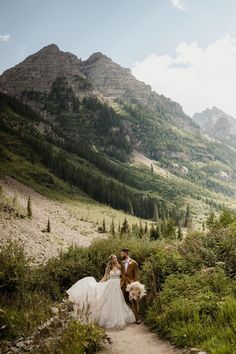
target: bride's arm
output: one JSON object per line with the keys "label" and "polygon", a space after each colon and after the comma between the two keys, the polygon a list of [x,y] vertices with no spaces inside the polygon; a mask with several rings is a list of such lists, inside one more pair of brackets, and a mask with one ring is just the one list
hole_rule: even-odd
{"label": "bride's arm", "polygon": [[109,273],[107,272],[106,271],[103,277],[99,282],[104,282],[108,280],[109,278]]}

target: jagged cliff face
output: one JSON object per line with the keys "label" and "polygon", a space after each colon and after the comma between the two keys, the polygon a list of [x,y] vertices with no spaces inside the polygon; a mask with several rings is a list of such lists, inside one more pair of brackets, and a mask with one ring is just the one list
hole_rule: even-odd
{"label": "jagged cliff face", "polygon": [[42,92],[49,92],[53,82],[57,79],[58,76],[65,76],[68,82],[75,91],[80,91],[81,85],[86,79],[84,75],[80,70],[80,60],[75,55],[61,51],[54,43],[42,49],[36,53],[28,57],[22,62],[14,67],[4,72],[0,77],[0,86],[9,93],[18,94],[25,90],[35,89]]}
{"label": "jagged cliff face", "polygon": [[195,113],[193,116],[193,120],[199,125],[203,132],[208,134],[214,137],[219,138],[227,139],[228,138],[232,135],[236,135],[236,119],[227,114],[216,107],[211,108],[213,109],[207,109],[201,113]]}
{"label": "jagged cliff face", "polygon": [[139,104],[148,106],[151,109],[164,115],[166,120],[184,129],[193,131],[197,131],[197,127],[190,118],[185,115],[180,105],[161,95],[151,90],[150,86],[135,79],[130,70],[115,63],[109,58],[101,53],[96,53],[90,56],[87,60],[83,61],[79,59],[74,55],[70,53],[61,51],[55,44],[51,44],[25,59],[23,62],[4,72],[0,77],[0,90],[19,96],[26,90],[35,90],[48,93],[53,83],[59,76],[63,76],[68,84],[77,96],[84,95],[92,95],[108,101],[120,99],[126,102]]}
{"label": "jagged cliff face", "polygon": [[35,89],[39,91],[49,92],[53,82],[60,76],[64,76],[69,84],[73,89],[76,94],[78,94],[84,81],[91,84],[99,92],[105,97],[111,99],[121,98],[126,99],[132,99],[142,104],[148,104],[152,93],[151,88],[133,77],[129,69],[123,68],[104,55],[100,53],[93,54],[89,59],[83,62],[74,55],[70,53],[61,51],[55,44],[51,44],[25,59],[24,61],[12,68],[4,72],[0,77],[0,87],[11,93],[18,94],[25,90]]}
{"label": "jagged cliff face", "polygon": [[150,86],[136,79],[131,73],[130,69],[124,68],[114,62],[109,58],[101,53],[94,53],[85,61],[80,61],[80,68],[83,73],[90,81],[95,88],[105,97],[110,100],[120,99],[126,102],[139,104],[147,106],[156,112],[164,112],[166,119],[175,125],[180,126],[181,128],[193,131],[198,131],[197,127],[190,118],[185,115],[181,106],[177,103],[172,101],[164,96],[159,94],[152,90]]}
{"label": "jagged cliff face", "polygon": [[126,68],[123,68],[119,65],[115,63],[109,58],[101,53],[96,53],[91,55],[87,61],[81,62],[80,66],[81,70],[84,74],[92,83],[95,88],[99,91],[106,97],[112,99],[120,98],[126,100],[132,100],[141,104],[148,104],[150,100],[151,93],[151,87],[135,79],[130,70]]}

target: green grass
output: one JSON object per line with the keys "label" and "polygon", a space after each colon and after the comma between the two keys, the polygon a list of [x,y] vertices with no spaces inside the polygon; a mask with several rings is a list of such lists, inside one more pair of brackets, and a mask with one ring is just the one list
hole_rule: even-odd
{"label": "green grass", "polygon": [[2,177],[9,176],[30,187],[36,191],[50,198],[63,200],[67,197],[73,199],[74,195],[78,194],[81,195],[81,191],[75,187],[71,187],[51,173],[45,167],[39,163],[32,164],[30,161],[30,150],[28,149],[21,143],[6,133],[0,132],[0,174]]}
{"label": "green grass", "polygon": [[[122,211],[116,210],[107,205],[99,203],[90,198],[75,186],[68,185],[68,184],[57,177],[41,164],[37,161],[33,164],[25,158],[30,158],[30,150],[21,143],[13,138],[8,134],[0,131],[0,176],[3,178],[8,176],[13,178],[48,198],[62,202],[71,209],[72,213],[78,216],[81,220],[93,223],[96,227],[101,225],[104,219],[108,230],[109,230],[113,219],[116,227],[123,223],[125,216],[130,224],[139,224],[140,219],[134,216],[127,214]],[[5,202],[9,207],[13,207],[19,211],[19,214],[25,215],[25,211],[18,202],[17,209],[13,199],[5,196]]]}

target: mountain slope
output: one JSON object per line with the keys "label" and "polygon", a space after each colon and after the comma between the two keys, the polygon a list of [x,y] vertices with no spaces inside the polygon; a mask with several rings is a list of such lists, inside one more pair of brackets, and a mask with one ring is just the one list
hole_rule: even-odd
{"label": "mountain slope", "polygon": [[[204,203],[213,199],[212,204],[217,205],[235,194],[236,154],[231,148],[219,141],[209,141],[202,136],[197,125],[182,110],[180,105],[152,91],[150,87],[140,82],[133,77],[128,69],[124,69],[101,53],[94,54],[87,61],[81,61],[71,54],[60,51],[56,45],[50,45],[24,60],[14,68],[8,70],[0,76],[1,98],[1,111],[0,118],[1,128],[14,139],[22,141],[30,151],[29,159],[36,159],[69,184],[75,185],[91,197],[99,201],[144,218],[156,218],[158,209],[158,217],[165,218],[172,214],[178,222],[182,212],[181,208],[190,197],[197,200],[202,198]],[[135,151],[153,161],[154,168],[144,168],[132,159]],[[229,179],[221,180],[222,173],[227,173]],[[166,176],[162,175],[166,169]]]}
{"label": "mountain slope", "polygon": [[36,53],[28,57],[21,63],[10,69],[5,71],[0,77],[0,86],[10,94],[19,95],[23,92],[33,88],[40,92],[49,92],[53,82],[60,76],[65,78],[67,83],[73,90],[76,95],[92,94],[92,89],[95,91],[94,94],[99,97],[99,91],[103,97],[114,100],[121,99],[133,103],[137,103],[143,105],[147,105],[160,113],[164,113],[166,119],[187,129],[197,130],[197,126],[184,113],[180,105],[163,96],[151,90],[151,87],[135,79],[129,69],[123,68],[101,53],[96,53],[92,55],[85,61],[78,59],[74,54],[61,51],[54,43],[43,48]]}
{"label": "mountain slope", "polygon": [[28,57],[21,63],[3,73],[0,78],[0,86],[10,94],[19,95],[25,90],[30,90],[37,87],[37,91],[44,92],[49,92],[51,88],[52,83],[56,80],[58,76],[65,76],[69,84],[76,92],[80,92],[81,88],[89,90],[91,86],[87,81],[80,69],[80,62],[75,55],[61,51],[55,44],[51,44],[38,51],[38,52]]}
{"label": "mountain slope", "polygon": [[[48,198],[36,192],[30,188],[22,184],[11,178],[0,179],[0,187],[5,196],[0,198],[0,215],[1,219],[0,228],[0,241],[3,245],[8,239],[20,241],[24,243],[27,254],[34,258],[34,262],[41,263],[50,258],[58,255],[62,250],[65,251],[68,247],[73,245],[84,246],[89,246],[93,239],[104,236],[98,233],[96,225],[86,220],[80,220],[80,217],[74,208],[67,202],[56,201]],[[27,202],[29,195],[31,199],[33,216],[30,221],[26,216],[26,210]],[[13,212],[6,212],[8,204],[8,209],[13,211],[13,205],[17,210],[21,210],[21,217],[16,217]],[[50,220],[51,230],[50,234],[42,232],[46,227],[49,218]],[[73,203],[79,208],[79,201]],[[12,209],[9,207],[12,203]],[[5,205],[1,203],[5,201]]]}
{"label": "mountain slope", "polygon": [[236,119],[229,115],[224,112],[216,107],[211,108],[213,109],[207,109],[200,113],[195,113],[193,116],[193,120],[199,125],[203,132],[213,137],[221,140],[235,147],[236,147],[235,139],[236,137]]}
{"label": "mountain slope", "polygon": [[178,103],[174,102],[162,95],[158,95],[155,91],[152,91],[151,87],[142,82],[137,80],[131,73],[130,69],[124,68],[114,62],[109,58],[101,53],[93,53],[85,62],[81,61],[80,66],[81,70],[84,74],[91,82],[96,89],[105,97],[111,100],[119,101],[119,100],[144,106],[147,106],[152,109],[155,113],[164,114],[166,120],[185,129],[192,131],[197,131],[197,127],[190,118],[185,115],[181,107]]}

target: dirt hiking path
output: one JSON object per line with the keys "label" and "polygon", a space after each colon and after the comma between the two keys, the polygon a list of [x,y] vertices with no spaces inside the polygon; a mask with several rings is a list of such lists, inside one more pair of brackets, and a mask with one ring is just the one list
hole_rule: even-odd
{"label": "dirt hiking path", "polygon": [[101,352],[101,354],[183,354],[184,352],[173,347],[169,343],[162,340],[156,334],[151,332],[148,328],[143,325],[138,325],[134,324],[129,326],[122,330],[111,330],[107,331],[108,336],[112,339],[112,345],[107,345],[106,349]]}

